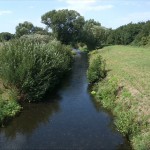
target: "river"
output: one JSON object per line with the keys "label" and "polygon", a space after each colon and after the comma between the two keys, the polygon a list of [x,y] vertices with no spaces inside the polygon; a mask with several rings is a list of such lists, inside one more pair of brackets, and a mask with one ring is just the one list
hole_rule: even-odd
{"label": "river", "polygon": [[0,129],[0,150],[12,150],[26,150],[30,149],[34,150],[38,149],[39,150],[91,150],[131,150],[130,146],[126,139],[114,128],[113,121],[113,116],[108,112],[101,107],[90,95],[88,91],[88,84],[86,76],[87,67],[88,67],[87,55],[83,53],[76,55],[71,75],[67,78],[58,92],[52,96],[48,96],[44,102],[36,103],[27,103],[23,104],[24,110],[5,127]]}

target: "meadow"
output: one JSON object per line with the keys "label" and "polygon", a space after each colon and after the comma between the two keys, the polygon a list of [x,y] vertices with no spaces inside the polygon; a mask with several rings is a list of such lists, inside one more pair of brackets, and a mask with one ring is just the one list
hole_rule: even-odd
{"label": "meadow", "polygon": [[114,46],[109,46],[102,49],[91,52],[90,58],[96,57],[96,55],[101,55],[104,60],[105,58],[106,65],[107,77],[101,81],[97,82],[93,88],[93,93],[95,94],[97,101],[100,101],[104,107],[110,109],[113,113],[115,117],[115,124],[119,131],[123,134],[128,137],[131,142],[134,149],[149,149],[150,147],[149,140],[150,142],[150,93],[149,95],[150,87],[150,48],[135,47],[129,46],[121,46],[118,45]]}

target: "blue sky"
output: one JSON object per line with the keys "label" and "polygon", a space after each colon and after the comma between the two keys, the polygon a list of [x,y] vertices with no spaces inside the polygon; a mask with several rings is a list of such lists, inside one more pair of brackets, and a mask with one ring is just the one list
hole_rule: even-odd
{"label": "blue sky", "polygon": [[137,22],[150,20],[150,0],[0,0],[0,32],[6,32],[15,33],[15,28],[18,24],[23,22],[26,21],[32,22],[34,25],[38,26],[45,27],[41,22],[41,16],[45,13],[51,10],[56,9],[56,10],[61,9],[72,9],[77,11],[87,19],[93,19],[100,22],[103,26],[110,28],[116,28],[122,25],[132,22],[136,23]]}

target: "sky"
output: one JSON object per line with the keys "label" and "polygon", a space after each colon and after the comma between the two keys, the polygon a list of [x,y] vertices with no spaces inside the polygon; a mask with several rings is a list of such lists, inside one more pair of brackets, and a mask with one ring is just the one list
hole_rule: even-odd
{"label": "sky", "polygon": [[75,10],[81,14],[83,17],[84,15],[85,20],[92,19],[101,23],[101,25],[105,27],[114,29],[122,25],[127,24],[131,22],[136,23],[138,22],[150,20],[150,0],[0,0],[0,32],[6,32],[15,33],[15,29],[18,24],[23,22],[26,21],[32,22],[35,26],[44,27],[45,27],[45,25],[41,23],[41,16],[47,12],[56,9],[56,10],[63,9]]}

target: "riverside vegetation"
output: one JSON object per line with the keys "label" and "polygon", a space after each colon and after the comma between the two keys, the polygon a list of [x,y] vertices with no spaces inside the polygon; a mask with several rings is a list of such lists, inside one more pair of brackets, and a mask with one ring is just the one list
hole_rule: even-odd
{"label": "riverside vegetation", "polygon": [[8,43],[4,43],[0,51],[0,75],[1,79],[0,108],[1,106],[0,113],[0,122],[3,123],[4,119],[10,116],[14,116],[21,108],[17,103],[16,100],[20,99],[23,100],[33,101],[35,102],[41,100],[45,94],[49,89],[50,93],[56,86],[60,81],[64,74],[70,70],[72,60],[72,56],[71,52],[70,47],[63,45],[59,42],[55,40],[53,40],[48,43],[39,43],[33,40],[23,39],[13,40]]}
{"label": "riverside vegetation", "polygon": [[[148,150],[150,147],[150,105],[149,98],[150,100],[149,91],[150,65],[149,59],[150,53],[149,48],[140,48],[128,46],[110,46],[90,53],[89,68],[87,73],[89,82],[93,83],[92,93],[95,97],[97,102],[98,101],[106,108],[112,111],[115,117],[114,121],[117,128],[123,134],[129,138],[134,149],[139,150]],[[106,71],[107,73],[106,79],[104,75]],[[105,59],[106,63],[106,68],[105,63],[103,59]]]}

